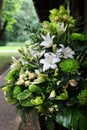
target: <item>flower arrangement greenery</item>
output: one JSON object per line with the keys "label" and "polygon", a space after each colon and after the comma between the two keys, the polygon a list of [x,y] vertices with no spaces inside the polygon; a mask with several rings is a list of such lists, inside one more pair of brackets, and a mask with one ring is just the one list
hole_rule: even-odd
{"label": "flower arrangement greenery", "polygon": [[28,111],[31,109],[36,108],[39,114],[45,117],[46,122],[48,122],[47,125],[48,130],[54,130],[54,123],[56,122],[61,125],[71,130],[87,130],[87,111],[86,113],[87,107],[87,45],[86,43],[87,39],[85,35],[81,33],[76,32],[76,28],[75,26],[76,20],[70,14],[70,10],[66,10],[64,6],[60,6],[59,9],[54,9],[50,10],[49,21],[45,21],[41,24],[36,33],[32,33],[31,37],[31,41],[25,41],[25,47],[18,49],[22,56],[18,59],[12,58],[13,63],[11,66],[11,71],[7,74],[6,79],[6,83],[2,89],[5,94],[5,99],[10,103],[15,105],[22,110]]}

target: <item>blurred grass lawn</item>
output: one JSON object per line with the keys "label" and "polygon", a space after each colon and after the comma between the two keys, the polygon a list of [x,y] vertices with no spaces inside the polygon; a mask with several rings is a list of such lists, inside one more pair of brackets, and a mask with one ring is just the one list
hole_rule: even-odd
{"label": "blurred grass lawn", "polygon": [[[12,60],[12,56],[19,57],[20,55],[20,53],[18,52],[12,52],[12,50],[15,51],[16,51],[20,48],[22,47],[20,46],[0,46],[0,75],[7,69],[9,68],[12,62],[11,58]],[[11,51],[11,52],[10,52],[10,51]]]}
{"label": "blurred grass lawn", "polygon": [[0,51],[5,50],[9,50],[7,51],[12,50],[17,50],[22,46],[0,46]]}

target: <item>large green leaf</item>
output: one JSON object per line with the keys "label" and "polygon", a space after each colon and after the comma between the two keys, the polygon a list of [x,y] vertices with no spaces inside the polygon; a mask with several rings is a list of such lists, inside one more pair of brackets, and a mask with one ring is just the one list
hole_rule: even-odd
{"label": "large green leaf", "polygon": [[86,109],[84,113],[84,110],[80,112],[79,117],[80,117],[79,120],[79,129],[82,130],[87,130],[87,114]]}
{"label": "large green leaf", "polygon": [[72,112],[72,119],[71,124],[70,124],[73,129],[78,130],[78,127],[79,123],[78,125],[79,121],[79,110],[75,109],[73,109]]}
{"label": "large green leaf", "polygon": [[70,125],[72,116],[72,112],[71,109],[67,109],[69,110],[65,109],[62,111],[57,113],[56,118],[56,122],[65,127],[69,129],[70,129]]}
{"label": "large green leaf", "polygon": [[31,96],[32,93],[27,89],[25,90],[19,94],[18,94],[17,98],[18,100],[22,100],[26,99]]}
{"label": "large green leaf", "polygon": [[84,108],[79,108],[71,107],[73,108],[64,107],[63,111],[57,113],[56,118],[56,122],[65,127],[71,130],[71,129],[75,130],[79,130],[77,129],[82,130],[86,130],[87,128],[87,118],[86,109]]}

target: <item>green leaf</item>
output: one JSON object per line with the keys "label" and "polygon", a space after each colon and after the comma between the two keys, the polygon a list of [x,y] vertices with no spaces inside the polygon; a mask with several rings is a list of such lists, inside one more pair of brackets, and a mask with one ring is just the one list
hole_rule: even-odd
{"label": "green leaf", "polygon": [[87,130],[87,114],[86,110],[84,114],[84,111],[80,113],[79,118],[79,126],[80,130]]}
{"label": "green leaf", "polygon": [[25,90],[19,94],[18,93],[17,99],[19,100],[23,100],[29,97],[31,97],[31,95],[32,93],[27,89]]}
{"label": "green leaf", "polygon": [[73,112],[72,116],[71,127],[76,130],[78,130],[78,126],[79,116],[79,111],[77,109],[73,109],[73,110],[72,114]]}
{"label": "green leaf", "polygon": [[21,93],[21,87],[17,85],[17,87],[16,85],[13,91],[13,97],[16,98],[17,98],[17,95]]}
{"label": "green leaf", "polygon": [[56,118],[56,122],[65,127],[69,129],[78,130],[78,129],[81,130],[86,130],[87,128],[87,118],[86,109],[84,108],[80,109],[82,108],[75,107],[77,108],[73,107],[71,108],[65,107],[64,106],[63,111],[57,113]]}
{"label": "green leaf", "polygon": [[20,100],[19,102],[21,106],[26,107],[32,107],[34,105],[31,103],[31,99],[29,98],[25,100]]}
{"label": "green leaf", "polygon": [[65,127],[69,129],[70,129],[71,120],[72,114],[72,113],[71,109],[68,109],[68,111],[65,107],[65,110],[61,112],[58,112],[56,118],[56,122]]}
{"label": "green leaf", "polygon": [[64,92],[62,94],[61,92],[59,96],[56,96],[56,100],[66,100],[68,98],[68,94],[67,90],[64,89]]}

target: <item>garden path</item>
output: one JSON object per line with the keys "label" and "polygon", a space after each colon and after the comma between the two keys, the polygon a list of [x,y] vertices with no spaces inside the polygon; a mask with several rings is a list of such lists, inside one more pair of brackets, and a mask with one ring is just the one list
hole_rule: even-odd
{"label": "garden path", "polygon": [[[0,130],[18,130],[21,119],[17,112],[15,107],[11,105],[10,105],[5,101],[4,96],[4,95],[1,89],[0,90]],[[7,73],[9,70],[9,69],[5,71],[0,77],[0,86],[3,85],[4,81],[5,82],[4,78]]]}

